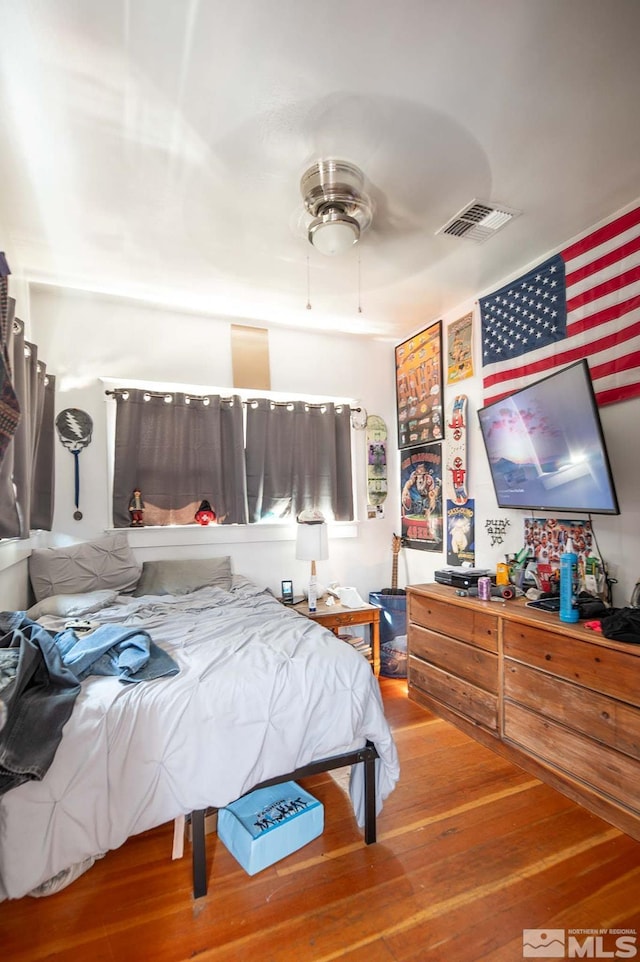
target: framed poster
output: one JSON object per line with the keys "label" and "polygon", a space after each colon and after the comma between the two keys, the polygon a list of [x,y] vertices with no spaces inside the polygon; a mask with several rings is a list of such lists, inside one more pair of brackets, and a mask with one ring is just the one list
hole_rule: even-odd
{"label": "framed poster", "polygon": [[398,445],[399,449],[443,439],[442,397],[443,393],[442,348],[442,326],[439,320],[423,331],[397,346],[395,350],[396,370],[396,389],[398,432]]}
{"label": "framed poster", "polygon": [[401,459],[401,498],[402,536],[406,547],[434,551],[441,551],[443,547],[442,465],[442,443],[433,443],[428,445],[423,445],[403,451]]}
{"label": "framed poster", "polygon": [[447,327],[447,384],[453,384],[473,376],[472,347],[473,315],[472,311]]}

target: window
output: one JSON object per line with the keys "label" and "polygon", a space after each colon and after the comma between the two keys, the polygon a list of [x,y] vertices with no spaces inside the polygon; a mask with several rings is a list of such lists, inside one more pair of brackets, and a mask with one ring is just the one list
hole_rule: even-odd
{"label": "window", "polygon": [[201,501],[205,499],[211,503],[220,521],[228,523],[246,523],[246,489],[244,465],[242,401],[237,397],[224,399],[216,395],[194,396],[178,393],[161,393],[139,390],[115,392],[117,408],[115,442],[113,499],[113,518],[116,528],[130,525],[129,505],[134,489],[141,491],[145,525],[192,524]]}
{"label": "window", "polygon": [[248,404],[246,422],[246,453],[249,520],[253,522],[294,518],[305,508],[318,508],[328,520],[344,521],[353,519],[353,494],[351,464],[350,409],[345,405],[337,406],[330,402],[314,405],[298,402],[277,404],[266,399],[256,399]]}
{"label": "window", "polygon": [[116,528],[131,525],[129,506],[135,488],[141,492],[145,525],[191,524],[203,499],[209,502],[221,524],[261,523],[293,519],[303,508],[318,507],[328,520],[354,520],[349,406],[328,401],[319,404],[302,401],[282,402],[266,398],[243,400],[237,395],[226,399],[216,394],[195,395],[172,392],[119,388],[111,393],[116,401],[113,497],[113,520]]}

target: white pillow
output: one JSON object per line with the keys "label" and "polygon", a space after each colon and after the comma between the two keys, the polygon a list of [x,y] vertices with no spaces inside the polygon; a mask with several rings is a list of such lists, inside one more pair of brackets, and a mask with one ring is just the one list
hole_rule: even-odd
{"label": "white pillow", "polygon": [[113,603],[119,595],[117,591],[110,589],[105,589],[81,594],[55,595],[46,598],[32,606],[26,613],[28,618],[35,620],[45,615],[51,615],[63,617],[78,617],[95,612]]}
{"label": "white pillow", "polygon": [[53,595],[85,593],[103,589],[110,589],[122,592],[131,591],[139,580],[142,568],[141,563],[137,562],[129,545],[126,532],[120,532],[91,541],[58,548],[34,549],[29,557],[29,572],[36,602]]}

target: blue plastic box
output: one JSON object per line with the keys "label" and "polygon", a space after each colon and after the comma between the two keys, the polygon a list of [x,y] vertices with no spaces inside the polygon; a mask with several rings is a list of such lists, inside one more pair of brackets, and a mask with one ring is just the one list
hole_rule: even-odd
{"label": "blue plastic box", "polygon": [[294,782],[288,782],[251,792],[218,811],[218,836],[249,875],[254,875],[300,848],[322,834],[324,825],[324,809],[320,802]]}

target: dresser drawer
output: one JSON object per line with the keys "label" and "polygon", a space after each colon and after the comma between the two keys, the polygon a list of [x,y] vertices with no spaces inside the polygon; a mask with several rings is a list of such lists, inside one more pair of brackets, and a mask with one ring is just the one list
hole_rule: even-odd
{"label": "dresser drawer", "polygon": [[330,629],[352,625],[369,624],[373,621],[379,621],[379,613],[369,608],[367,609],[358,609],[333,611],[329,614],[323,612],[320,618],[312,613],[309,617],[313,618]]}
{"label": "dresser drawer", "polygon": [[510,659],[504,659],[504,697],[561,724],[616,750],[640,760],[640,710],[610,697],[558,678]]}
{"label": "dresser drawer", "polygon": [[595,789],[603,795],[620,803],[636,812],[640,812],[640,798],[637,787],[640,782],[640,762],[596,742],[583,735],[568,730],[561,725],[543,718],[537,714],[506,700],[504,704],[504,738],[527,751],[530,755],[550,764],[560,771]]}
{"label": "dresser drawer", "polygon": [[640,658],[633,654],[539,628],[507,621],[503,627],[503,648],[505,657],[514,659],[584,687],[616,698],[636,706],[640,705]]}
{"label": "dresser drawer", "polygon": [[468,643],[456,640],[418,626],[411,624],[409,628],[408,647],[411,655],[426,661],[479,687],[496,694],[498,690],[498,660],[497,655]]}
{"label": "dresser drawer", "polygon": [[470,721],[487,729],[497,735],[498,723],[497,696],[489,693],[473,684],[410,655],[408,662],[408,676],[410,689],[414,688]]}
{"label": "dresser drawer", "polygon": [[474,644],[489,651],[498,652],[498,618],[470,604],[466,606],[432,599],[411,593],[409,597],[409,605],[408,616],[409,622]]}

